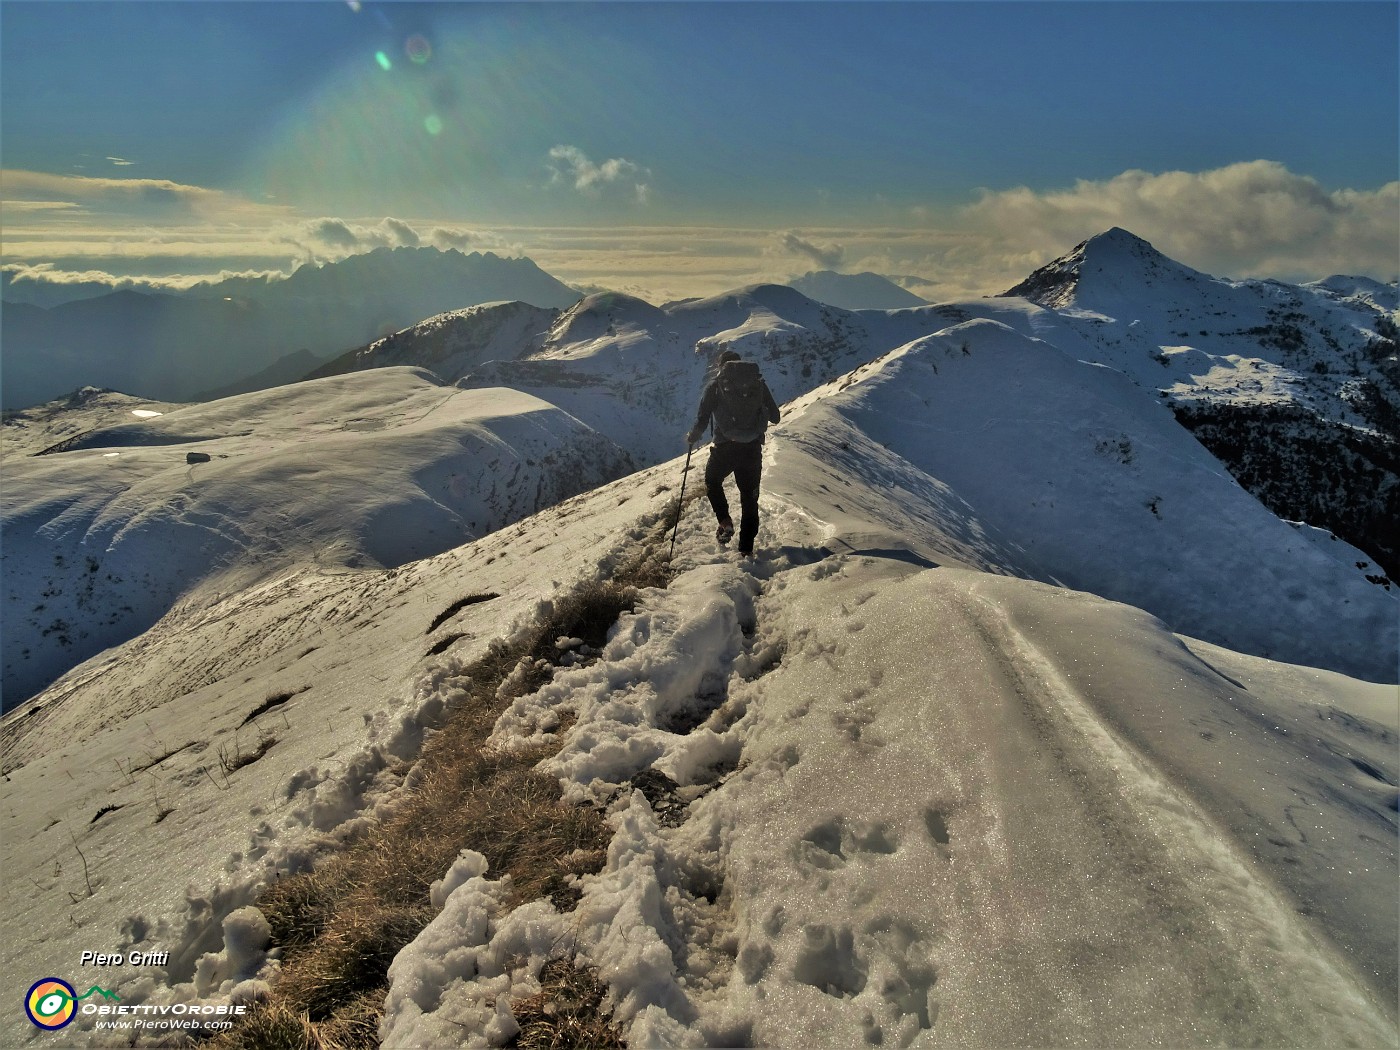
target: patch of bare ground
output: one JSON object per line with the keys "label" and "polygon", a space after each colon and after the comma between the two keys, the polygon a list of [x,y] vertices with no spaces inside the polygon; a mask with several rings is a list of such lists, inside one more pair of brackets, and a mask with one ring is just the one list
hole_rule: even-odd
{"label": "patch of bare ground", "polygon": [[610,1021],[611,1012],[605,1005],[606,990],[592,969],[578,968],[563,959],[547,962],[540,975],[541,992],[529,998],[512,1002],[512,1012],[521,1030],[509,1045],[520,1050],[563,1050],[575,1048],[595,1048],[601,1050],[625,1047],[620,1030]]}

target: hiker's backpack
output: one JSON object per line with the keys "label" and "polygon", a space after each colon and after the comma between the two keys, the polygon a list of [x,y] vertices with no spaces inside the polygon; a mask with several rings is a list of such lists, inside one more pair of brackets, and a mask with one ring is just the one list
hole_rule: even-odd
{"label": "hiker's backpack", "polygon": [[760,440],[764,435],[768,419],[765,401],[765,386],[758,365],[748,361],[729,361],[722,366],[717,379],[718,395],[713,413],[713,423],[716,440],[747,442]]}

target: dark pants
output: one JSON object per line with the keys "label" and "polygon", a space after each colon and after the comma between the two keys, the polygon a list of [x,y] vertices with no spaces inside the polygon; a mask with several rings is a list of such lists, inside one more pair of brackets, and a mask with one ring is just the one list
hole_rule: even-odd
{"label": "dark pants", "polygon": [[762,466],[763,442],[725,442],[712,445],[705,473],[707,495],[718,521],[730,521],[729,505],[723,486],[724,481],[733,474],[740,494],[741,514],[738,550],[751,554],[759,523],[758,500]]}

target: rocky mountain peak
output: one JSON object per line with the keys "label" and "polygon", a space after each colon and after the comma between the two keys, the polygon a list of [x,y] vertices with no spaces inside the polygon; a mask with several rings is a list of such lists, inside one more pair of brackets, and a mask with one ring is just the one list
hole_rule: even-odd
{"label": "rocky mountain peak", "polygon": [[1126,283],[1156,283],[1167,277],[1206,279],[1210,278],[1176,262],[1160,252],[1149,242],[1120,227],[1115,227],[1078,244],[1069,252],[1034,271],[1023,281],[1001,294],[1008,297],[1023,297],[1047,308],[1058,309],[1072,306],[1081,301],[1086,285],[1096,290],[1117,287]]}

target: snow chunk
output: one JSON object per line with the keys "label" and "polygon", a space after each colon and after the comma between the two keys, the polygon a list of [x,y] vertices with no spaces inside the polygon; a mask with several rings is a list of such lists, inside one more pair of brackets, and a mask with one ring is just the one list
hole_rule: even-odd
{"label": "snow chunk", "polygon": [[251,979],[267,977],[270,957],[268,950],[271,940],[271,929],[264,915],[256,907],[248,906],[232,911],[223,920],[224,947],[220,952],[203,955],[197,964],[194,979],[195,992],[201,997],[231,994],[236,987]]}
{"label": "snow chunk", "polygon": [[547,961],[558,957],[569,942],[568,925],[547,901],[537,901],[507,912],[505,903],[510,893],[510,878],[492,881],[485,878],[485,861],[480,855],[464,851],[445,879],[433,886],[434,901],[443,900],[441,913],[394,959],[389,971],[390,986],[379,1031],[381,1043],[387,1047],[470,1045],[504,1046],[519,1030],[510,1010],[509,1002],[539,992],[538,975]]}

